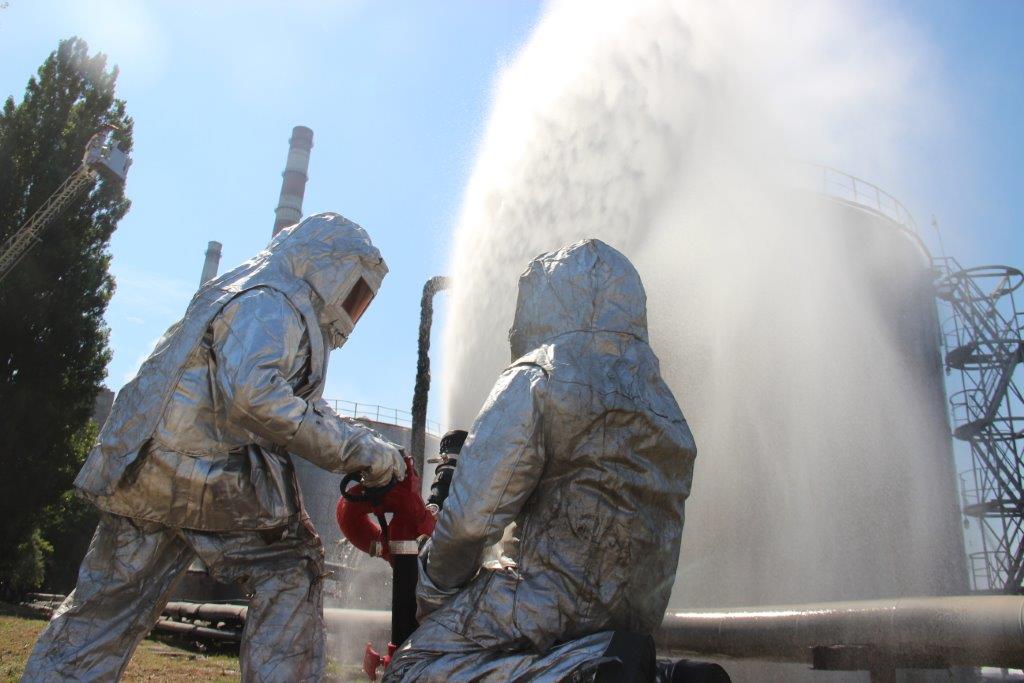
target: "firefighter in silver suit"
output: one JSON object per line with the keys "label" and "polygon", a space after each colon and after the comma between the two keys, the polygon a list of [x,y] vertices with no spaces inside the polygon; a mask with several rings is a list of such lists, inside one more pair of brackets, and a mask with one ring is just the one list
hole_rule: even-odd
{"label": "firefighter in silver suit", "polygon": [[[386,674],[386,681],[531,681],[586,677],[622,664],[617,640],[626,635],[649,649],[644,677],[654,678],[654,650],[650,635],[663,618],[674,580],[696,449],[692,435],[673,395],[660,376],[659,362],[648,344],[645,293],[638,273],[623,255],[599,240],[585,240],[534,259],[520,278],[517,307],[510,337],[512,364],[499,377],[470,431],[432,537],[421,550],[418,601],[421,625],[399,649]],[[501,562],[480,561],[513,522],[519,542],[506,550]],[[620,672],[621,680],[640,680],[639,673]]]}
{"label": "firefighter in silver suit", "polygon": [[330,349],[341,347],[380,286],[388,268],[364,230],[338,214],[317,214],[281,232],[260,255],[200,288],[180,321],[170,328],[134,378],[119,393],[94,449],[74,483],[79,493],[99,507],[101,519],[79,573],[77,587],[62,604],[39,639],[24,673],[24,681],[118,680],[137,645],[154,624],[184,571],[198,557],[218,581],[239,583],[251,596],[241,648],[241,672],[245,681],[319,681],[323,674],[324,650],[321,586],[324,549],[302,505],[291,453],[337,474],[361,471],[367,484],[383,484],[406,473],[399,449],[371,430],[336,415],[321,398]]}

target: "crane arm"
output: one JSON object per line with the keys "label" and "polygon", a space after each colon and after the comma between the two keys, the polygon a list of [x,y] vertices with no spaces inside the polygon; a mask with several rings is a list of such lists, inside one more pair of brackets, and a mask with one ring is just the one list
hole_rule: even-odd
{"label": "crane arm", "polygon": [[27,252],[37,243],[41,241],[38,236],[52,220],[84,189],[91,185],[98,173],[83,163],[78,169],[61,184],[23,226],[0,246],[0,280],[1,282]]}
{"label": "crane arm", "polygon": [[119,182],[123,182],[131,162],[126,153],[112,142],[110,135],[113,128],[109,127],[90,138],[81,164],[46,200],[40,208],[12,235],[0,247],[0,282],[4,279],[31,248],[41,241],[39,235],[83,190],[91,186],[99,173],[107,178]]}

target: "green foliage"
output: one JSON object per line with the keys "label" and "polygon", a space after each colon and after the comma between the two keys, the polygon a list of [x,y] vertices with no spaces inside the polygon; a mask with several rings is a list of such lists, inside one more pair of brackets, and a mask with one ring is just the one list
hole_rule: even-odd
{"label": "green foliage", "polygon": [[[32,540],[46,525],[47,508],[59,509],[86,452],[90,415],[110,354],[102,316],[115,286],[109,272],[108,242],[115,228],[130,206],[121,185],[103,180],[77,198],[42,234],[42,240],[0,285],[0,433],[4,436],[0,457],[0,557],[9,558],[34,547]],[[132,120],[126,116],[124,102],[114,98],[117,69],[107,69],[105,55],[90,55],[85,41],[74,38],[62,41],[29,82],[20,104],[8,97],[0,113],[0,241],[12,235],[80,163],[86,143],[105,123],[118,126],[117,140],[126,151],[131,148]],[[13,590],[12,580],[0,571],[0,592]]]}
{"label": "green foliage", "polygon": [[[48,592],[66,594],[75,587],[79,565],[86,552],[98,522],[98,513],[94,506],[76,495],[73,490],[64,493],[57,502],[46,509],[41,522],[42,536],[53,546],[53,552],[47,556],[45,564],[45,577],[41,588]],[[90,420],[84,429],[75,437],[74,450],[81,462],[98,436],[98,426]]]}
{"label": "green foliage", "polygon": [[0,560],[0,574],[4,580],[3,590],[6,595],[18,595],[38,588],[43,584],[45,568],[45,559],[52,551],[52,546],[43,537],[40,529],[32,529],[27,538],[16,546],[13,553],[3,556]]}

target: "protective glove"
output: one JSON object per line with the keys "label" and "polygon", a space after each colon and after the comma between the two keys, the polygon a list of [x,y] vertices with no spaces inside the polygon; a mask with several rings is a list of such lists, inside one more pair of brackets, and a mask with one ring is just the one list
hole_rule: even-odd
{"label": "protective glove", "polygon": [[329,471],[341,473],[357,472],[364,473],[364,483],[369,486],[383,486],[390,482],[392,475],[401,481],[405,475],[405,466],[399,447],[381,438],[374,430],[356,422],[342,418],[323,399],[309,404],[298,429],[285,446],[290,451]]}
{"label": "protective glove", "polygon": [[369,466],[363,470],[362,479],[363,486],[373,488],[384,486],[391,482],[392,478],[399,481],[404,480],[407,472],[402,450],[394,444],[378,437],[373,437],[372,442],[365,444],[364,448],[370,452],[370,457],[364,458],[370,461]]}

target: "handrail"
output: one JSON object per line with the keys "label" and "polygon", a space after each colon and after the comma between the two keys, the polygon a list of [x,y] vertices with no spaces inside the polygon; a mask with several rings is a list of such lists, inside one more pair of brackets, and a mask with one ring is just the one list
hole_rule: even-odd
{"label": "handrail", "polygon": [[819,190],[826,196],[846,201],[879,213],[906,229],[919,238],[921,237],[915,221],[909,211],[898,199],[875,184],[830,166],[809,162],[803,162],[807,167],[815,169],[821,173]]}
{"label": "handrail", "polygon": [[[357,419],[361,419],[408,428],[412,427],[412,416],[411,412],[396,408],[387,407],[379,405],[338,399],[325,399],[330,406],[340,415]],[[438,435],[441,430],[439,422],[432,420],[426,420],[427,431],[433,435]]]}

